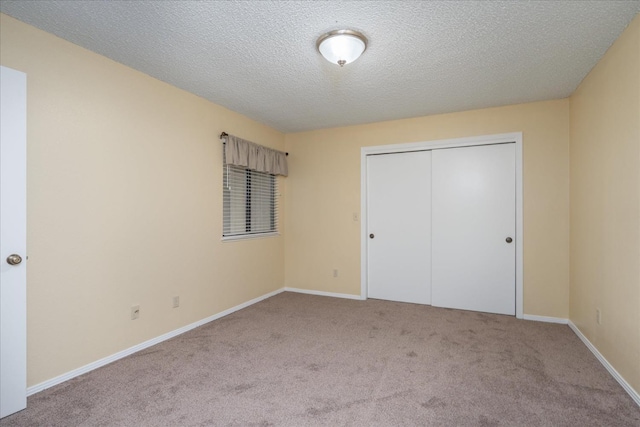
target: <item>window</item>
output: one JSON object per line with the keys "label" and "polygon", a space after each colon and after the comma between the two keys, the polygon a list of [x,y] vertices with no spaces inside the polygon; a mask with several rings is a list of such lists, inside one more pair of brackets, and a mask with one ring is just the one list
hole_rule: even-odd
{"label": "window", "polygon": [[223,170],[223,237],[258,235],[277,232],[277,181],[275,175],[251,170],[238,166],[225,164]]}

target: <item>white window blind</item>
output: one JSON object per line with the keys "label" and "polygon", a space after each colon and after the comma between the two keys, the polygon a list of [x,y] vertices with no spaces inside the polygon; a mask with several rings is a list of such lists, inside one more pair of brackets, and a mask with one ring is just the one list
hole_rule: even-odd
{"label": "white window blind", "polygon": [[278,213],[277,198],[277,181],[275,175],[243,168],[243,167],[225,164],[223,168],[223,237],[250,235],[256,235],[277,232],[277,217]]}

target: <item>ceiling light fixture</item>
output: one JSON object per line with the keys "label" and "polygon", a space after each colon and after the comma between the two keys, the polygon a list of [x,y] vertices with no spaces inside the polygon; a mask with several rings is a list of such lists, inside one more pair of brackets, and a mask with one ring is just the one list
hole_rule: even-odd
{"label": "ceiling light fixture", "polygon": [[325,59],[332,63],[336,63],[342,67],[346,64],[355,61],[365,50],[367,46],[367,38],[362,34],[356,31],[350,30],[334,30],[319,37],[316,44],[317,49]]}

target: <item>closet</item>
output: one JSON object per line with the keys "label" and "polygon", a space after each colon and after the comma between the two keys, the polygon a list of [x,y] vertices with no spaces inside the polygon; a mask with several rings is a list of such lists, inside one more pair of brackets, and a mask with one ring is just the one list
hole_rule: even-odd
{"label": "closet", "polygon": [[516,143],[503,143],[366,155],[366,273],[367,297],[373,298],[511,315],[516,313]]}

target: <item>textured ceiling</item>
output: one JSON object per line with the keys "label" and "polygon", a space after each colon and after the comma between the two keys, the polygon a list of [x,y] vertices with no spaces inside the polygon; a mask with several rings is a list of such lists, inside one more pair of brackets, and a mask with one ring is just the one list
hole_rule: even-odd
{"label": "textured ceiling", "polygon": [[[327,1],[0,1],[0,11],[32,25],[285,132],[299,131],[568,97],[640,10],[640,1]],[[342,68],[327,62],[315,50],[316,38],[327,31],[343,28],[359,30],[369,38],[369,48],[359,60]]]}

